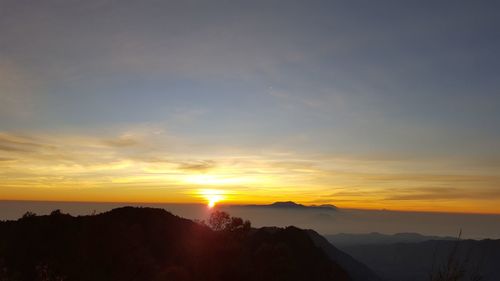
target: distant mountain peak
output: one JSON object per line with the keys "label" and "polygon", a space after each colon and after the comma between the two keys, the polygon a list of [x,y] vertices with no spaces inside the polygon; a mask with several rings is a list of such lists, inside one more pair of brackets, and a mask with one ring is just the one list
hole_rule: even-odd
{"label": "distant mountain peak", "polygon": [[314,205],[305,205],[301,204],[291,201],[278,201],[268,205],[251,205],[249,206],[256,207],[269,207],[274,208],[295,209],[311,209],[330,210],[337,210],[338,208],[334,205],[330,204]]}
{"label": "distant mountain peak", "polygon": [[313,205],[312,207],[323,208],[338,209],[337,206],[336,206],[332,204],[322,204],[317,206]]}
{"label": "distant mountain peak", "polygon": [[296,203],[292,201],[283,201],[281,202],[275,202],[267,206],[274,207],[292,208],[305,208],[307,207],[301,204]]}

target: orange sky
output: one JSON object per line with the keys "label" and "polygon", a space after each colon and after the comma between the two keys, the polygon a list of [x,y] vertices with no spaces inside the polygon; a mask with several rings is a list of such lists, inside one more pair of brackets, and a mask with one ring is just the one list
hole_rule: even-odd
{"label": "orange sky", "polygon": [[2,151],[0,199],[21,200],[89,201],[112,202],[158,202],[207,203],[204,191],[214,189],[224,203],[263,203],[291,200],[304,204],[333,204],[345,208],[364,208],[402,210],[439,211],[482,213],[500,213],[498,201],[499,192],[492,187],[499,184],[499,178],[486,170],[474,172],[440,159],[429,161],[380,160],[318,155],[304,155],[283,151],[262,151],[257,154],[231,148],[213,155],[187,156],[182,150],[174,151],[163,143],[169,138],[160,133],[149,134],[145,129],[110,138],[68,135],[30,135],[0,134],[0,142],[11,149]]}

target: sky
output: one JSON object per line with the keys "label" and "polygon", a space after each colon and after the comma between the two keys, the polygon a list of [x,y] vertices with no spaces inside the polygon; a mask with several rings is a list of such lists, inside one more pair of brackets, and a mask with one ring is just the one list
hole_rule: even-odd
{"label": "sky", "polygon": [[215,197],[226,203],[243,204],[293,200],[305,204],[333,204],[345,208],[478,213],[500,213],[500,17],[500,4],[490,1],[217,1],[0,0],[0,200],[198,203]]}

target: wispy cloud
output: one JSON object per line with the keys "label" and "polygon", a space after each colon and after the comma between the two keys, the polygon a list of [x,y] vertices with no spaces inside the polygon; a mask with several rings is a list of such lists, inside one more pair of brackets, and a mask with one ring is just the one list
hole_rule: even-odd
{"label": "wispy cloud", "polygon": [[37,140],[27,136],[19,135],[14,134],[0,133],[0,150],[6,151],[17,152],[34,152],[40,149],[51,149],[55,147],[49,145],[37,142]]}
{"label": "wispy cloud", "polygon": [[427,187],[425,188],[403,189],[396,194],[388,195],[386,199],[389,200],[404,200],[427,201],[445,201],[461,199],[462,200],[485,200],[487,201],[500,199],[500,190],[493,187],[487,188],[480,188],[473,190],[462,188],[457,188],[435,187],[436,188]]}
{"label": "wispy cloud", "polygon": [[179,169],[184,170],[198,172],[205,172],[216,167],[216,165],[215,161],[211,160],[202,160],[200,161],[182,163],[179,165]]}
{"label": "wispy cloud", "polygon": [[128,147],[138,145],[141,141],[137,139],[132,136],[128,135],[123,135],[117,138],[109,139],[102,140],[102,143],[111,147]]}

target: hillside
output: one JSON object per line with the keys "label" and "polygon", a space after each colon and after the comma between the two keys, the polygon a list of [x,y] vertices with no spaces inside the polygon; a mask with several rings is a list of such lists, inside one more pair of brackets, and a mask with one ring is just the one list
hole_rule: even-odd
{"label": "hillside", "polygon": [[324,237],[315,232],[316,231],[309,230],[308,233],[311,238],[316,246],[320,247],[330,258],[332,260],[336,262],[348,272],[353,281],[362,281],[366,280],[375,281],[381,281],[382,279],[378,276],[370,269],[367,266],[356,260],[352,257],[344,252],[340,250],[333,245]]}
{"label": "hillside", "polygon": [[20,281],[47,280],[121,280],[266,280],[321,280],[343,281],[352,280],[341,266],[329,258],[320,248],[316,247],[307,232],[294,227],[270,229],[255,229],[245,232],[212,231],[209,227],[173,215],[161,209],[123,207],[98,215],[74,217],[56,212],[48,216],[26,216],[16,221],[0,222],[0,280]]}
{"label": "hillside", "polygon": [[430,236],[424,235],[417,233],[398,233],[390,235],[386,234],[382,234],[377,232],[370,232],[372,233],[354,234],[346,233],[342,233],[330,235],[324,235],[327,240],[338,247],[342,248],[346,246],[360,245],[377,244],[411,243],[428,241],[431,240],[457,240],[453,237],[439,236]]}
{"label": "hillside", "polygon": [[459,242],[446,240],[432,240],[428,241],[413,243],[406,243],[359,245],[353,245],[340,248],[356,259],[369,267],[387,281],[428,281],[431,273],[444,267],[448,262],[449,257],[454,247],[458,247],[454,258],[460,264],[464,264],[467,277],[461,280],[470,280],[471,275],[477,273],[482,277],[481,281],[500,281],[500,240],[463,240]]}

